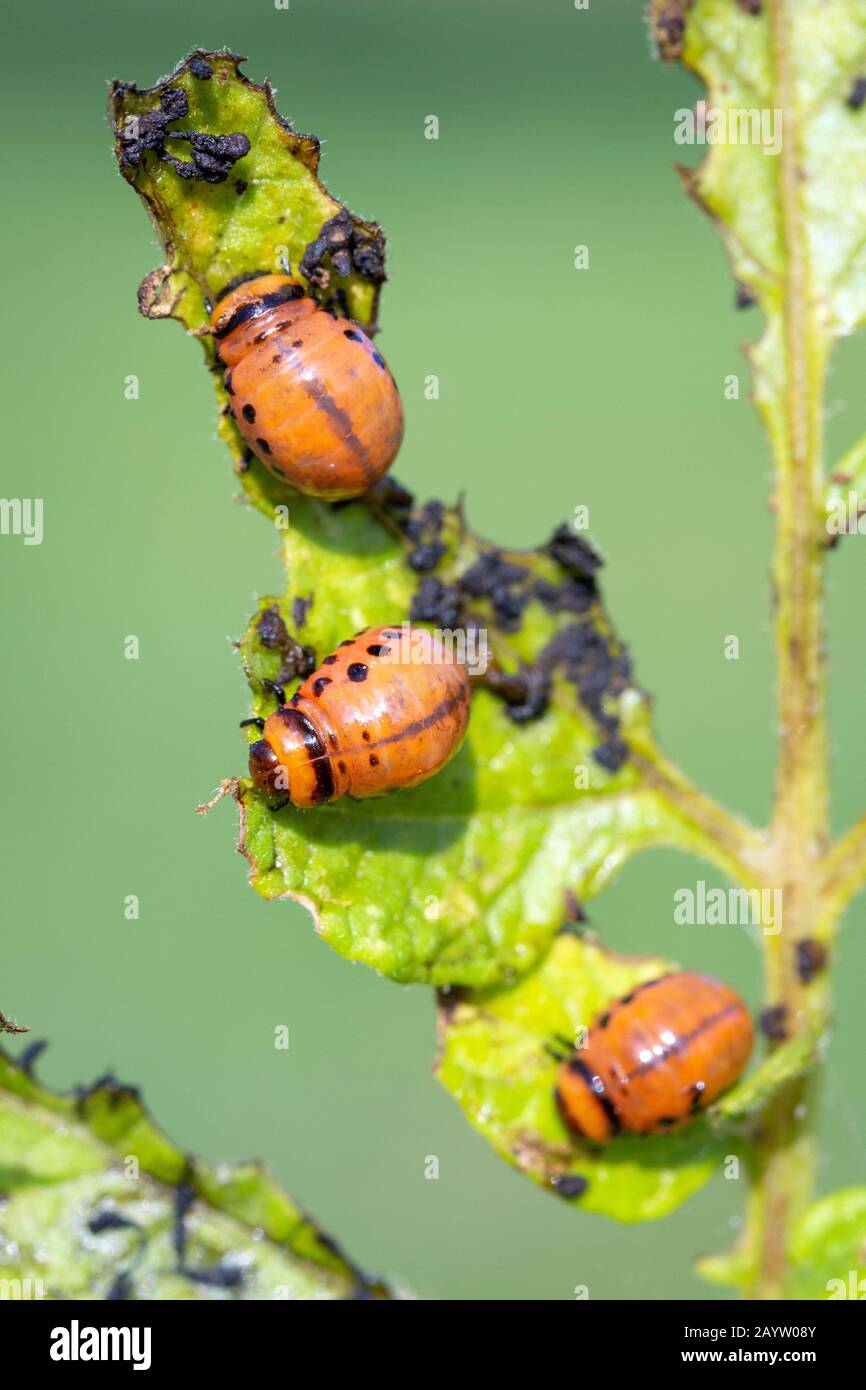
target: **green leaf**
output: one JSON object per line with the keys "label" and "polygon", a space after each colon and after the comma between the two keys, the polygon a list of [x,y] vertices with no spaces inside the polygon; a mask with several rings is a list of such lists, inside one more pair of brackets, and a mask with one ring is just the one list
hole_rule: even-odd
{"label": "green leaf", "polygon": [[866,435],[845,452],[833,469],[825,493],[826,525],[828,541],[832,542],[833,538],[860,527],[860,518],[866,510]]}
{"label": "green leaf", "polygon": [[[0,1050],[0,1267],[0,1284],[14,1296],[79,1299],[113,1296],[137,1299],[330,1299],[391,1297],[383,1285],[362,1275],[256,1163],[215,1165],[191,1158],[158,1131],[135,1091],[108,1078],[69,1097],[48,1091]],[[176,1247],[179,1221],[186,1237],[182,1257]],[[30,1281],[29,1294],[8,1281]]]}
{"label": "green leaf", "polygon": [[[866,1300],[866,1187],[850,1187],[830,1194],[810,1206],[795,1225],[790,1239],[783,1295],[788,1300]],[[755,1261],[747,1236],[727,1251],[702,1257],[696,1261],[696,1271],[709,1282],[724,1287],[748,1288],[754,1280]]]}
{"label": "green leaf", "polygon": [[[583,698],[598,686],[612,730],[644,748],[649,745],[647,704],[629,680],[627,659],[593,591],[581,613],[558,612],[556,604],[577,600],[577,582],[550,551],[497,553],[468,533],[458,512],[438,508],[426,531],[445,549],[432,581],[486,630],[500,677],[518,681],[550,680],[551,698],[541,717],[515,724],[512,706],[491,688],[476,687],[468,736],[460,752],[438,776],[420,787],[382,799],[340,802],[311,811],[286,807],[275,815],[246,781],[238,791],[242,812],[241,847],[250,862],[252,883],[265,898],[295,897],[314,912],[319,932],[340,952],[401,981],[481,985],[512,977],[543,955],[566,914],[570,894],[582,901],[599,892],[637,848],[665,843],[700,849],[701,839],[632,759],[612,774],[595,757],[608,736]],[[283,599],[263,599],[241,645],[257,714],[266,715],[275,705],[261,678],[275,679],[295,670],[298,639],[322,659],[343,637],[365,627],[416,616],[425,585],[407,562],[406,526],[413,535],[428,510],[401,512],[403,531],[391,536],[367,505],[357,504],[335,511],[301,499],[290,503],[290,527],[283,542],[290,586]],[[480,556],[493,554],[512,571],[511,594],[527,598],[519,623],[502,624],[487,597],[466,597]],[[586,653],[572,662],[567,653],[583,646]],[[274,613],[284,630],[275,640]]]}
{"label": "green leaf", "polygon": [[[716,224],[726,246],[736,278],[760,304],[766,316],[765,334],[749,354],[755,373],[755,398],[776,449],[784,452],[789,428],[786,393],[792,368],[787,358],[785,320],[792,310],[792,285],[799,297],[801,276],[808,279],[808,303],[798,327],[798,350],[819,379],[832,343],[866,322],[866,109],[848,104],[866,42],[866,10],[853,0],[796,0],[775,25],[775,5],[763,4],[757,11],[722,0],[697,0],[677,5],[655,0],[653,11],[664,57],[676,56],[706,82],[707,116],[727,138],[715,143],[707,127],[707,153],[698,169],[681,171],[686,187]],[[796,148],[796,170],[785,162]]]}
{"label": "green leaf", "polygon": [[703,1255],[695,1259],[694,1264],[695,1272],[708,1283],[718,1286],[744,1289],[751,1283],[754,1273],[754,1261],[750,1252],[742,1241],[738,1241],[727,1250]]}
{"label": "green leaf", "polygon": [[681,1131],[660,1138],[620,1137],[601,1149],[581,1142],[563,1125],[553,1097],[558,1062],[544,1049],[558,1036],[572,1039],[604,1006],[636,985],[668,971],[671,964],[651,957],[624,958],[609,954],[595,942],[563,932],[541,964],[513,987],[442,995],[440,1012],[441,1052],[437,1074],[475,1126],[502,1156],[540,1183],[585,1209],[628,1222],[659,1218],[669,1213],[711,1177],[726,1149],[700,1119]]}
{"label": "green leaf", "polygon": [[801,1219],[793,1235],[787,1296],[792,1299],[866,1299],[866,1187],[850,1187],[826,1196],[814,1204]]}
{"label": "green leaf", "polygon": [[[115,151],[120,171],[147,205],[165,248],[166,264],[150,274],[140,287],[139,302],[145,316],[177,318],[189,331],[200,331],[207,323],[206,302],[237,276],[264,269],[278,272],[286,258],[297,273],[306,252],[330,223],[332,248],[302,279],[316,283],[321,299],[368,326],[375,326],[379,286],[384,277],[384,244],[377,226],[352,215],[328,193],[318,177],[319,143],[315,137],[295,132],[276,110],[270,82],[258,86],[239,71],[243,58],[225,51],[196,50],[151,89],[115,81],[110,92],[109,115],[115,134]],[[222,161],[204,151],[196,169],[194,145],[177,137],[193,133],[214,139],[234,139],[249,150],[235,159],[231,150]],[[341,245],[349,252],[349,273],[339,275],[330,257]]]}
{"label": "green leaf", "polygon": [[[255,887],[266,897],[294,896],[314,912],[320,932],[336,949],[402,981],[479,985],[513,977],[541,956],[564,918],[565,903],[597,893],[634,851],[648,845],[679,845],[730,869],[738,835],[659,756],[649,736],[648,704],[631,677],[627,655],[604,613],[596,585],[597,556],[577,535],[562,527],[550,545],[519,556],[496,550],[468,532],[460,512],[434,503],[412,510],[403,491],[387,480],[362,502],[333,506],[300,498],[245,453],[232,418],[222,414],[220,429],[235,458],[247,496],[281,531],[289,584],[284,597],[264,599],[242,645],[257,714],[273,708],[261,677],[289,679],[299,671],[299,644],[320,661],[343,638],[370,624],[412,620],[446,628],[474,624],[487,631],[494,665],[475,692],[469,736],[453,763],[427,784],[391,798],[274,814],[245,781],[237,789],[242,811],[242,845]],[[198,53],[149,91],[114,85],[111,105],[121,169],[152,210],[172,269],[142,296],[145,313],[170,312],[195,331],[204,324],[204,300],[230,276],[273,263],[279,237],[289,238],[293,263],[333,220],[334,208],[315,172],[315,141],[291,133],[274,111],[271,92],[243,78],[233,56]],[[371,326],[384,251],[379,228],[351,219],[353,273],[341,282],[326,254],[323,274],[311,270],[310,290]],[[185,177],[166,155],[165,117],[173,114],[179,89],[190,111],[171,128],[204,130],[209,136],[245,136],[251,148],[217,185]],[[261,613],[274,609],[284,634],[262,639]],[[248,187],[236,194],[237,175]]]}
{"label": "green leaf", "polygon": [[[680,59],[707,83],[708,123],[720,112],[716,130],[728,138],[714,141],[708,124],[707,153],[699,169],[687,174],[692,191],[718,223],[738,279],[758,297],[771,321],[783,308],[778,291],[787,269],[788,250],[784,238],[780,152],[786,138],[797,143],[802,169],[797,208],[804,235],[816,315],[826,340],[852,332],[866,321],[866,108],[854,109],[848,102],[866,42],[866,12],[852,0],[800,0],[787,7],[786,23],[775,32],[772,5],[763,5],[757,14],[723,0],[696,0],[688,9]],[[796,131],[771,120],[783,94],[788,98],[788,117],[798,116]],[[763,128],[749,115],[748,139],[744,113],[765,112]],[[785,45],[782,64],[778,46]]]}

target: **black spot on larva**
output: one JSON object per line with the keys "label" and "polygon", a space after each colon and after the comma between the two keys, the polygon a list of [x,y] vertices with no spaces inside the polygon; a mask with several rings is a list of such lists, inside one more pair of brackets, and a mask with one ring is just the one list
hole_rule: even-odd
{"label": "black spot on larva", "polygon": [[338,741],[336,735],[332,733],[329,733],[328,738],[330,744],[332,748],[336,748],[338,745]]}
{"label": "black spot on larva", "polygon": [[353,644],[353,639],[344,639],[338,644],[340,648],[354,645]]}
{"label": "black spot on larva", "polygon": [[254,336],[253,341],[254,344],[260,344],[266,340],[269,336],[268,332],[264,330]]}
{"label": "black spot on larva", "polygon": [[347,672],[349,679],[354,682],[359,683],[366,680],[368,673],[368,666],[363,663],[357,662],[349,664]]}
{"label": "black spot on larva", "polygon": [[189,70],[198,80],[209,80],[213,74],[213,70],[211,66],[204,58],[198,57],[192,57],[189,62]]}
{"label": "black spot on larva", "polygon": [[558,1174],[551,1177],[551,1185],[559,1196],[566,1199],[574,1199],[583,1195],[588,1187],[588,1180],[580,1175]]}
{"label": "black spot on larva", "polygon": [[383,631],[382,636],[387,639],[394,640],[399,640],[401,635],[399,632],[391,631]]}
{"label": "black spot on larva", "polygon": [[313,693],[316,696],[320,695],[327,686],[332,683],[332,679],[326,676],[321,676],[315,680],[312,687]]}
{"label": "black spot on larva", "polygon": [[385,364],[383,358],[375,349],[372,354],[373,360],[377,367],[384,369]]}
{"label": "black spot on larva", "polygon": [[621,998],[619,1002],[624,1005],[626,1005],[632,1002],[635,996],[634,992],[630,992]]}
{"label": "black spot on larva", "polygon": [[825,967],[827,959],[827,949],[822,943],[813,938],[806,938],[796,943],[796,958],[798,975],[802,983],[809,984],[816,975]]}
{"label": "black spot on larva", "polygon": [[234,184],[237,194],[241,195],[246,191],[248,184],[245,180],[237,179]]}
{"label": "black spot on larva", "polygon": [[291,345],[293,349],[299,349],[303,344],[303,339],[299,338],[292,341]]}
{"label": "black spot on larva", "polygon": [[332,665],[336,663],[338,659],[336,655],[332,654],[325,657],[322,664]]}
{"label": "black spot on larva", "polygon": [[358,342],[362,341],[362,335],[356,329],[346,329],[344,332],[344,336],[349,340]]}
{"label": "black spot on larva", "polygon": [[782,1004],[765,1009],[760,1016],[759,1022],[761,1030],[768,1039],[777,1042],[784,1041],[788,1035],[788,1007]]}
{"label": "black spot on larva", "polygon": [[854,111],[860,110],[866,100],[866,77],[861,75],[855,78],[848,96],[845,103]]}
{"label": "black spot on larva", "polygon": [[605,1012],[598,1020],[596,1026],[600,1029],[606,1029],[610,1020],[610,1012]]}
{"label": "black spot on larva", "polygon": [[371,753],[369,756],[369,763],[371,767],[375,767],[379,765],[379,760],[376,755]]}
{"label": "black spot on larva", "polygon": [[346,764],[343,760],[338,760],[338,767],[339,771],[345,774],[347,769]]}
{"label": "black spot on larva", "polygon": [[233,395],[234,393],[232,385],[232,373],[230,371],[225,374],[224,381],[225,389],[229,395]]}
{"label": "black spot on larva", "polygon": [[371,736],[368,730],[364,729],[362,732],[362,739],[366,742],[370,741]]}
{"label": "black spot on larva", "polygon": [[387,655],[387,654],[390,649],[381,644],[373,644],[366,647],[367,654],[374,657],[380,657],[383,653]]}
{"label": "black spot on larva", "polygon": [[257,438],[256,443],[263,453],[270,455],[271,449],[268,441],[263,438]]}
{"label": "black spot on larva", "polygon": [[675,1117],[663,1116],[656,1121],[659,1128],[669,1128],[675,1125],[677,1121]]}
{"label": "black spot on larva", "polygon": [[271,361],[272,365],[277,365],[283,361],[283,356],[279,353],[272,356]]}
{"label": "black spot on larva", "polygon": [[254,423],[256,418],[256,412],[254,407],[250,404],[243,405],[242,413],[244,418],[250,423]]}

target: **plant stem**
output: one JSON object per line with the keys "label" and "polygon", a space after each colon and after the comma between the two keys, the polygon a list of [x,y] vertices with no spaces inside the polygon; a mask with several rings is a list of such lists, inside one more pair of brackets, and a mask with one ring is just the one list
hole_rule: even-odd
{"label": "plant stem", "polygon": [[[778,510],[773,568],[779,745],[775,799],[766,866],[772,886],[781,888],[785,924],[780,934],[763,936],[767,1007],[783,1009],[789,1037],[803,1031],[826,1011],[826,977],[806,986],[797,972],[796,942],[810,936],[819,913],[823,857],[827,840],[828,784],[823,615],[823,549],[819,540],[823,518],[822,418],[826,357],[811,292],[800,196],[800,144],[790,51],[792,0],[770,0],[768,15],[777,104],[783,111],[783,141],[779,159],[779,205],[786,269],[781,310],[783,367],[763,410],[774,448]],[[782,1298],[791,1226],[810,1199],[814,1167],[814,1121],[819,1082],[816,1069],[808,1078],[788,1082],[772,1098],[759,1118],[751,1210],[755,1273],[750,1295],[755,1298]]]}

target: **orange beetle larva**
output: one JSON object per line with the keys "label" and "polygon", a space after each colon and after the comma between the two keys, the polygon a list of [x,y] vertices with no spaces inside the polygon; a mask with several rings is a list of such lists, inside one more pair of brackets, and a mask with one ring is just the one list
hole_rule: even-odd
{"label": "orange beetle larva", "polygon": [[468,722],[471,692],[467,674],[439,638],[423,629],[410,629],[408,624],[371,628],[342,643],[300,686],[293,696],[265,720],[243,721],[260,724],[262,737],[250,745],[249,771],[256,787],[301,807],[312,807],[347,795],[360,799],[419,784],[440,770],[460,746]]}
{"label": "orange beetle larva", "polygon": [[248,446],[269,469],[301,492],[331,500],[359,496],[387,472],[399,449],[403,433],[403,414],[399,393],[386,363],[365,333],[351,320],[334,317],[303,291],[303,286],[290,275],[261,273],[229,284],[217,301],[210,319],[232,413]]}
{"label": "orange beetle larva", "polygon": [[731,988],[704,974],[679,972],[645,983],[606,1008],[590,1025],[586,1046],[573,1051],[559,1068],[555,1096],[564,1121],[578,1134],[598,1144],[606,1143],[621,1131],[647,1135],[668,1131],[686,1123],[701,1109],[712,1102],[735,1082],[746,1065],[753,1042],[753,1025],[745,1004]]}

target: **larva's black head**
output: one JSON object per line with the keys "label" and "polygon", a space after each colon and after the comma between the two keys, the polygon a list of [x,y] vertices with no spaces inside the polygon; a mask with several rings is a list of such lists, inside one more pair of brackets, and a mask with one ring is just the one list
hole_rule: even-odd
{"label": "larva's black head", "polygon": [[256,788],[270,795],[274,795],[277,790],[275,783],[280,764],[276,754],[270,744],[264,739],[258,739],[249,746],[249,767],[250,775]]}

